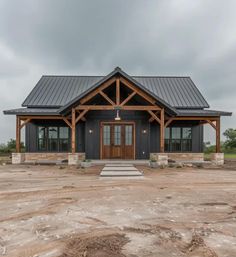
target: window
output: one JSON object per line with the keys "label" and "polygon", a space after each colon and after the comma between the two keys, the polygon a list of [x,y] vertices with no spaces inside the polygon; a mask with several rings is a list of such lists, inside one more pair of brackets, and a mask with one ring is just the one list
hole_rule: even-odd
{"label": "window", "polygon": [[59,150],[63,152],[64,151],[68,151],[69,147],[69,128],[67,127],[59,127]]}
{"label": "window", "polygon": [[188,152],[192,151],[192,131],[191,127],[169,127],[165,129],[165,151],[174,152]]}
{"label": "window", "polygon": [[133,134],[132,136],[133,132],[132,134],[133,128],[132,130],[132,125],[126,125],[125,128],[125,145],[129,146],[132,145],[132,144],[133,139],[132,141]]}
{"label": "window", "polygon": [[44,127],[38,127],[38,150],[41,151],[45,151],[46,149],[46,128]]}
{"label": "window", "polygon": [[39,126],[38,129],[38,150],[40,151],[59,152],[57,151],[64,152],[69,151],[69,144],[70,140],[69,133],[69,128],[67,127],[49,126],[51,127],[45,126]]}

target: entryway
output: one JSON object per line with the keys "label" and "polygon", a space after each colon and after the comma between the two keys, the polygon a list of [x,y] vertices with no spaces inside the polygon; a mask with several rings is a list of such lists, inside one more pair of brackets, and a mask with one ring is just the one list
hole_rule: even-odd
{"label": "entryway", "polygon": [[101,159],[129,159],[131,160],[135,159],[135,123],[133,122],[102,122],[101,125],[101,147],[100,151]]}

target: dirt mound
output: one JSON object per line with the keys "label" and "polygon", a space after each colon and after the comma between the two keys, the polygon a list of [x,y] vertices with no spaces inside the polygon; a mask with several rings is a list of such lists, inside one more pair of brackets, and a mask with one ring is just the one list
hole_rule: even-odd
{"label": "dirt mound", "polygon": [[193,234],[191,242],[186,246],[185,253],[187,253],[187,256],[194,256],[198,255],[204,257],[218,257],[218,255],[211,249],[205,244],[204,239],[200,236],[196,234]]}
{"label": "dirt mound", "polygon": [[76,237],[72,239],[69,240],[66,245],[62,255],[59,257],[111,257],[109,256],[116,257],[125,257],[125,255],[121,253],[122,247],[129,241],[125,236],[124,234],[120,234],[117,233],[113,234],[100,236],[82,237]]}

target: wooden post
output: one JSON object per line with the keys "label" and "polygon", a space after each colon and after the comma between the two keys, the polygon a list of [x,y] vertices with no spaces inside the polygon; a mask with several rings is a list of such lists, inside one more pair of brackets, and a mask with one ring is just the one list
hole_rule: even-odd
{"label": "wooden post", "polygon": [[75,144],[75,139],[76,123],[76,113],[75,108],[72,108],[72,121],[71,136],[71,149],[72,153],[75,153],[75,147],[76,149]]}
{"label": "wooden post", "polygon": [[164,109],[161,109],[160,118],[161,122],[160,123],[160,152],[162,152],[163,154],[164,150],[164,132],[165,128],[164,119]]}
{"label": "wooden post", "polygon": [[120,80],[117,76],[116,81],[116,104],[119,105],[120,105]]}
{"label": "wooden post", "polygon": [[216,153],[220,153],[221,150],[220,147],[221,149],[220,144],[220,119],[219,117],[216,121]]}
{"label": "wooden post", "polygon": [[16,152],[19,153],[21,152],[21,142],[20,144],[21,140],[21,133],[20,133],[21,131],[20,124],[21,126],[20,121],[21,123],[20,118],[19,116],[16,116]]}

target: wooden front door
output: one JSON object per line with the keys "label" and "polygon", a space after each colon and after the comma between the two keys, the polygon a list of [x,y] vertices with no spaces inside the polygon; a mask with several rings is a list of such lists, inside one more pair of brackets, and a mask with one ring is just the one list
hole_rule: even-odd
{"label": "wooden front door", "polygon": [[101,128],[101,158],[104,159],[134,159],[135,153],[135,139],[134,141],[135,128],[134,123],[118,123],[112,122],[114,123],[102,123]]}

